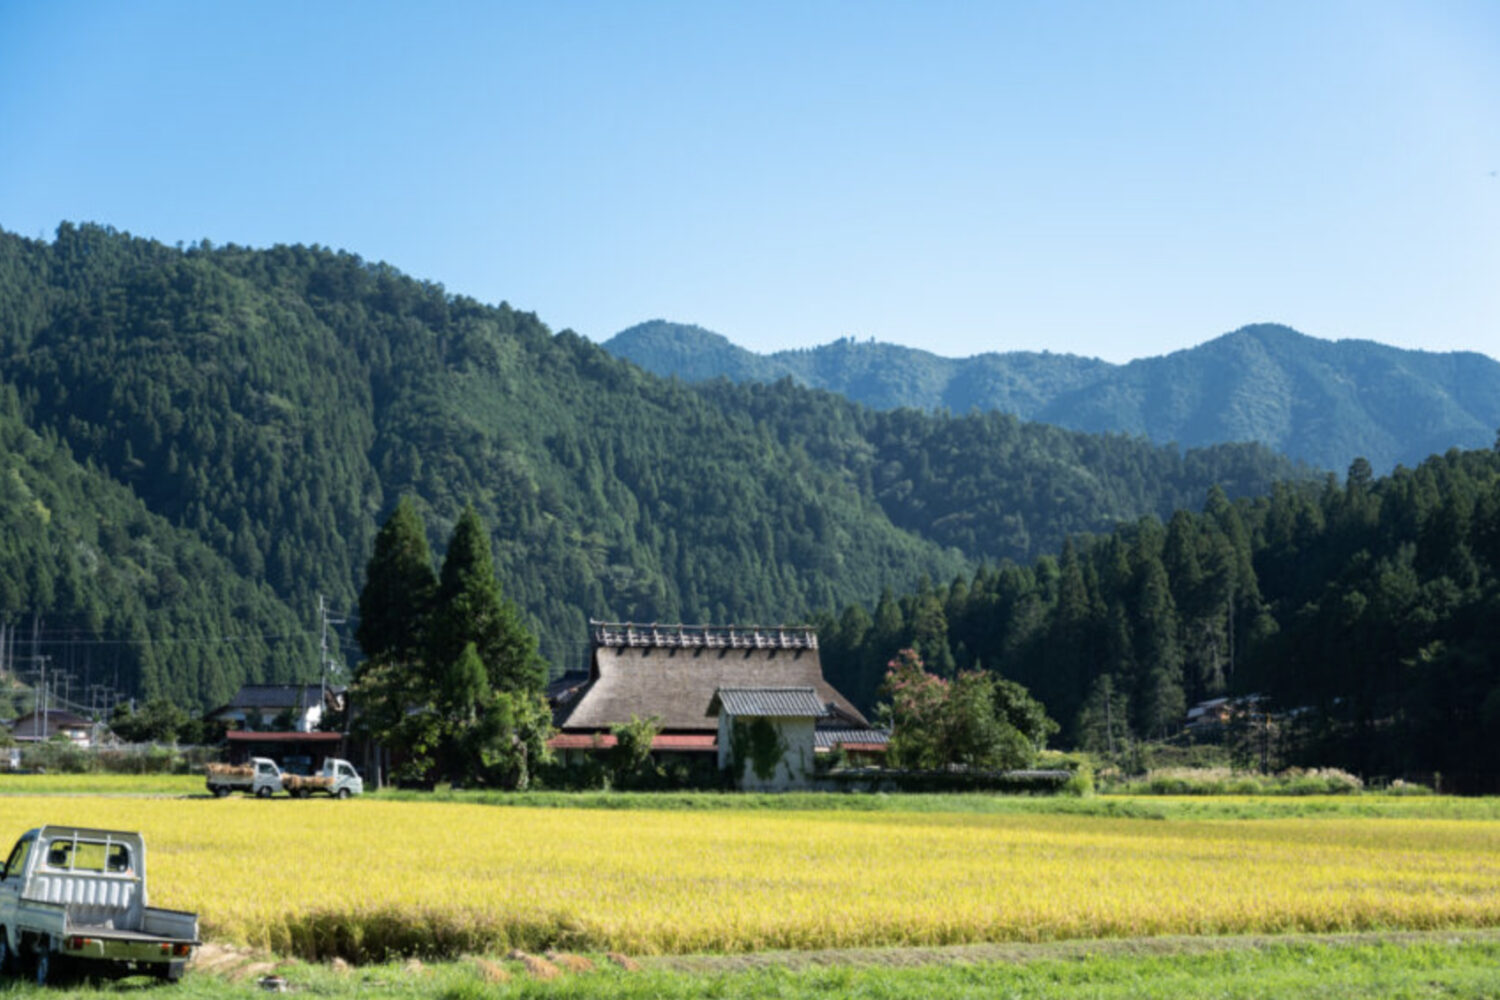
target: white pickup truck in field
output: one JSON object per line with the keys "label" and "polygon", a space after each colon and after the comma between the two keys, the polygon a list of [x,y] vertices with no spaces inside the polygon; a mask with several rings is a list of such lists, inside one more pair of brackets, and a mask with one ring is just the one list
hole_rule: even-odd
{"label": "white pickup truck in field", "polygon": [[331,758],[325,760],[321,771],[313,775],[299,775],[283,771],[272,759],[256,757],[248,765],[206,764],[206,782],[208,790],[218,798],[235,791],[251,792],[258,797],[269,797],[284,790],[296,799],[319,793],[342,799],[363,793],[362,779],[353,765],[346,760]]}
{"label": "white pickup truck in field", "polygon": [[362,779],[352,764],[342,759],[329,758],[325,760],[321,771],[311,776],[283,773],[282,778],[283,787],[294,797],[308,797],[316,792],[342,799],[363,793]]}
{"label": "white pickup truck in field", "polygon": [[277,764],[268,758],[254,757],[248,765],[217,764],[211,763],[206,766],[206,782],[208,790],[217,797],[225,796],[234,791],[243,791],[252,793],[258,797],[269,797],[283,790],[283,773]]}
{"label": "white pickup truck in field", "polygon": [[171,982],[179,979],[199,942],[197,914],[147,906],[146,853],[142,837],[136,833],[49,825],[27,832],[16,843],[0,876],[0,970],[16,971],[18,966],[43,985],[61,962],[94,976],[152,975]]}

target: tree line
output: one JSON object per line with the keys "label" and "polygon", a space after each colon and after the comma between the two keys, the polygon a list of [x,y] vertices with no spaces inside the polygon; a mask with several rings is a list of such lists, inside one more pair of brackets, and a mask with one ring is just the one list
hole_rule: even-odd
{"label": "tree line", "polygon": [[1500,770],[1489,749],[1500,732],[1500,450],[1452,451],[1377,480],[1364,460],[1355,461],[1344,482],[1280,483],[1264,497],[1234,501],[1213,487],[1200,512],[1178,511],[1165,523],[1148,516],[1103,535],[1070,539],[1058,556],[986,567],[897,596],[887,590],[871,610],[857,603],[818,619],[829,680],[866,706],[877,698],[886,660],[910,646],[940,675],[984,669],[1026,686],[1062,725],[1062,743],[1107,752],[1141,740],[1181,737],[1186,707],[1217,696],[1254,696],[1267,720],[1275,720],[1276,755],[1287,764],[1338,765],[1371,777],[1440,773],[1473,787],[1490,787]]}

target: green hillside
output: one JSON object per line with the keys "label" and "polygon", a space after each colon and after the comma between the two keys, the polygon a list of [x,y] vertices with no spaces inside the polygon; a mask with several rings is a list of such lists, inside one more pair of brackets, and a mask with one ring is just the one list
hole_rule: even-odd
{"label": "green hillside", "polygon": [[[949,579],[983,557],[1037,555],[1071,531],[1094,530],[1203,496],[1213,481],[1253,494],[1293,469],[1261,448],[1237,447],[1183,455],[1122,436],[1084,435],[997,418],[874,414],[839,398],[786,385],[698,390],[644,373],[572,333],[552,334],[534,315],[467,299],[349,254],[313,247],[169,247],[96,226],[62,226],[52,244],[0,234],[0,379],[15,388],[20,419],[138,498],[153,514],[221,556],[221,572],[266,585],[289,607],[309,610],[320,592],[337,608],[352,609],[376,525],[403,493],[413,495],[438,546],[468,501],[494,532],[496,562],[507,589],[529,615],[555,668],[580,662],[588,617],[728,622],[791,620],[930,578]],[[210,698],[202,682],[181,670],[166,681],[185,700]]]}
{"label": "green hillside", "polygon": [[53,435],[39,436],[22,425],[15,390],[0,386],[0,618],[20,633],[15,650],[21,669],[29,671],[34,629],[55,681],[71,672],[73,701],[88,703],[87,685],[98,684],[149,697],[164,693],[205,705],[224,703],[244,681],[285,681],[315,677],[317,660],[311,610],[299,616],[264,586],[245,579],[193,535],[148,512],[140,500],[94,467],[77,464]]}
{"label": "green hillside", "polygon": [[625,330],[605,344],[606,348],[654,372],[694,380],[723,376],[736,381],[769,381],[788,376],[805,385],[828,389],[877,409],[908,407],[964,413],[974,409],[1014,413],[1022,418],[1086,431],[1127,433],[1193,448],[1234,441],[1256,441],[1316,467],[1341,469],[1361,456],[1383,471],[1453,447],[1484,447],[1500,425],[1500,363],[1479,354],[1408,351],[1360,340],[1323,341],[1274,324],[1247,327],[1191,349],[1119,365],[1064,354],[1017,352],[951,359],[895,345],[846,339],[815,348],[757,356],[702,328],[654,321]]}

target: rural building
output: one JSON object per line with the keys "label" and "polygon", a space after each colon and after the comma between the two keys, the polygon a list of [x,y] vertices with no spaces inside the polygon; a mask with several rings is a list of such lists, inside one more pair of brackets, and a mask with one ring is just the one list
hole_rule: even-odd
{"label": "rural building", "polygon": [[730,762],[736,720],[742,733],[774,731],[786,751],[769,778],[761,778],[745,767],[745,787],[791,787],[807,782],[817,753],[829,753],[844,740],[872,755],[883,752],[886,736],[823,678],[815,630],[807,627],[725,627],[592,622],[589,671],[564,675],[548,687],[558,734],[548,743],[564,762],[576,761],[614,746],[610,728],[637,719],[656,718],[660,731],[653,743],[653,756],[665,763],[675,758],[724,766]]}
{"label": "rural building", "polygon": [[63,709],[45,709],[40,713],[33,711],[19,717],[11,724],[11,735],[19,742],[44,742],[60,735],[79,747],[92,747],[102,739],[107,731],[103,725]]}
{"label": "rural building", "polygon": [[1185,726],[1189,731],[1200,732],[1216,730],[1228,724],[1232,719],[1235,709],[1233,702],[1228,697],[1219,697],[1213,699],[1202,701],[1192,706],[1186,713]]}
{"label": "rural building", "polygon": [[236,730],[226,733],[227,755],[229,764],[247,764],[253,756],[273,759],[285,772],[309,775],[320,770],[325,759],[346,757],[346,736],[336,732],[279,732]]}
{"label": "rural building", "polygon": [[[782,687],[736,688],[718,687],[707,711],[718,719],[718,761],[720,769],[738,770],[737,783],[746,790],[782,790],[807,784],[813,773],[817,721],[830,715],[828,705],[821,701],[813,687]],[[770,752],[761,760],[761,743]]]}
{"label": "rural building", "polygon": [[233,730],[276,730],[304,733],[315,731],[326,711],[337,711],[343,704],[344,693],[343,689],[325,689],[318,684],[279,685],[247,684],[242,686],[230,703],[210,712],[206,717],[210,721],[222,723]]}

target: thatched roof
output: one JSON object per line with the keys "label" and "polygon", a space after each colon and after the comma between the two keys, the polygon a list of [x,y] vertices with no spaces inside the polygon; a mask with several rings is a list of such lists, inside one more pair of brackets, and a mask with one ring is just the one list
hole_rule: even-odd
{"label": "thatched roof", "polygon": [[[815,638],[808,629],[705,629],[680,626],[594,625],[590,679],[584,686],[571,688],[570,706],[558,704],[557,726],[564,730],[601,730],[638,718],[656,717],[661,729],[676,731],[717,731],[717,721],[708,711],[718,688],[811,688],[819,702],[864,725],[866,720],[851,703],[824,680]],[[671,645],[650,645],[642,636],[671,634]]]}

